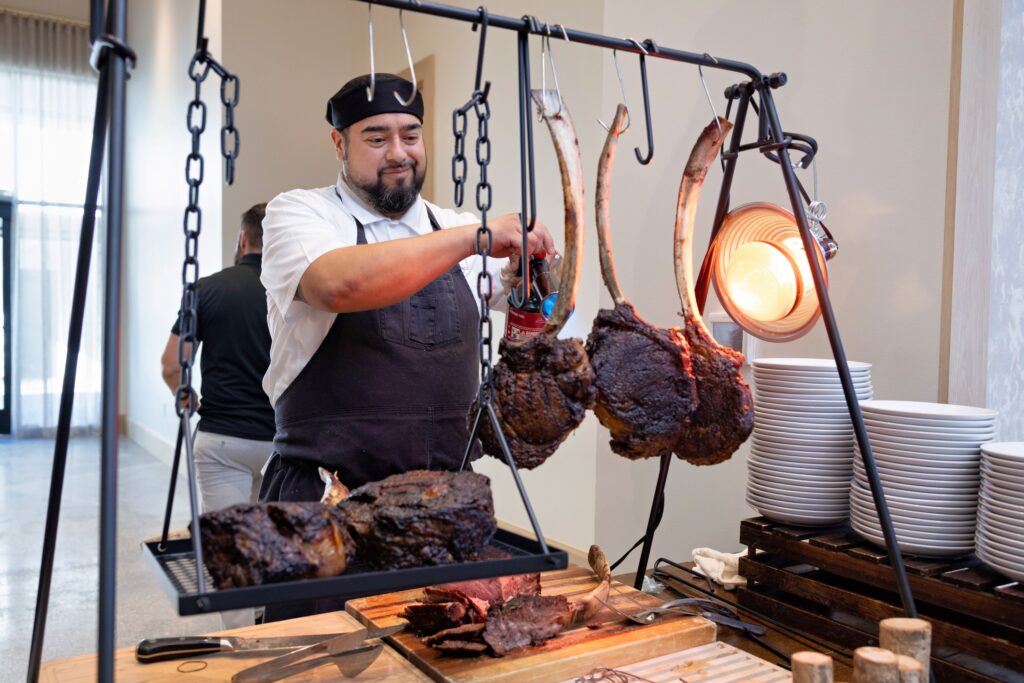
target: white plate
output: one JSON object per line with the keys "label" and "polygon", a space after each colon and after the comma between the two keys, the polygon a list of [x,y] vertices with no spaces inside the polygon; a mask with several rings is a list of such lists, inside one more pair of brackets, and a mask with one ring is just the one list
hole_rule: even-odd
{"label": "white plate", "polygon": [[[933,467],[895,463],[883,458],[876,458],[876,464],[878,471],[897,476],[914,477],[922,481],[931,481],[933,477],[939,477],[943,480],[963,482],[970,481],[980,483],[980,473],[977,467],[969,468],[947,467]],[[862,462],[859,457],[855,461],[863,468]]]}
{"label": "white plate", "polygon": [[[764,377],[755,373],[754,378],[755,386],[776,391],[789,392],[825,394],[836,394],[843,395],[843,388],[840,382],[821,382],[810,380],[805,381],[797,378],[778,379],[771,377]],[[855,394],[872,391],[872,383],[868,381],[854,381]]]}
{"label": "white plate", "polygon": [[[978,500],[978,490],[976,485],[972,488],[957,488],[934,486],[922,486],[910,485],[900,482],[886,481],[883,477],[882,484],[886,496],[894,495],[916,499],[923,503],[939,503],[954,501],[967,503]],[[855,484],[867,489],[868,483],[864,474],[855,470],[853,479]]]}
{"label": "white plate", "polygon": [[[940,487],[948,489],[965,489],[969,488],[977,491],[982,481],[978,473],[965,475],[950,474],[938,469],[933,470],[932,473],[922,473],[915,471],[892,471],[881,463],[877,463],[880,477],[885,484],[904,484],[928,488],[935,487]],[[853,465],[855,474],[859,474],[862,478],[866,477],[866,469],[860,459],[855,459]]]}
{"label": "white plate", "polygon": [[928,430],[917,430],[892,426],[879,426],[875,424],[866,423],[867,432],[872,439],[876,436],[887,437],[896,437],[902,439],[922,440],[939,445],[950,442],[965,442],[986,443],[996,436],[996,431],[988,429],[984,430],[971,430],[936,432]]}
{"label": "white plate", "polygon": [[[964,500],[950,500],[938,501],[923,499],[915,494],[908,494],[902,491],[890,491],[883,486],[887,503],[891,505],[899,505],[907,509],[929,511],[946,514],[955,514],[974,515],[978,504],[977,496],[971,496]],[[851,497],[859,497],[873,505],[873,498],[866,484],[855,479],[854,484],[851,488]]]}
{"label": "white plate", "polygon": [[1020,567],[1001,560],[996,557],[988,556],[982,546],[978,546],[976,549],[977,556],[984,561],[987,565],[1001,574],[1011,579],[1019,581],[1024,581],[1024,567]]}
{"label": "white plate", "polygon": [[832,453],[824,452],[805,452],[792,449],[777,448],[755,443],[751,447],[752,454],[765,459],[783,463],[792,462],[812,467],[820,465],[827,466],[836,466],[841,465],[848,469],[852,466],[852,455],[849,451]]}
{"label": "white plate", "polygon": [[831,501],[841,498],[845,501],[849,498],[850,481],[842,482],[836,482],[826,485],[820,485],[809,482],[784,482],[774,481],[752,474],[748,477],[747,482],[751,489],[767,496],[785,496],[790,498],[802,496],[808,496],[812,498]]}
{"label": "white plate", "polygon": [[984,451],[991,457],[1005,463],[1010,466],[1024,467],[1024,442],[993,442],[985,445]]}
{"label": "white plate", "polygon": [[1001,491],[1009,495],[1018,495],[1024,501],[1024,476],[1014,476],[992,469],[990,465],[986,465],[984,461],[979,469],[984,480],[988,482],[992,490]]}
{"label": "white plate", "polygon": [[[753,386],[755,395],[760,395],[770,397],[776,396],[806,398],[829,400],[838,400],[845,401],[845,396],[841,389],[833,390],[822,390],[812,387],[786,386],[778,383],[756,382]],[[868,386],[859,386],[855,387],[855,394],[859,400],[866,400],[873,395],[873,390]]]}
{"label": "white plate", "polygon": [[909,424],[901,422],[878,419],[870,414],[865,414],[864,418],[865,424],[869,432],[876,431],[883,434],[885,429],[897,430],[903,434],[914,437],[921,436],[928,438],[939,438],[943,435],[950,434],[966,434],[993,433],[997,431],[995,423],[965,426],[951,426],[929,425]]}
{"label": "white plate", "polygon": [[1024,528],[1021,524],[993,514],[987,507],[987,504],[982,503],[979,507],[977,527],[1005,534],[1015,534],[1022,540],[1024,540]]}
{"label": "white plate", "polygon": [[1007,534],[1003,534],[994,529],[979,526],[977,531],[979,541],[991,548],[1003,551],[1010,555],[1018,557],[1020,562],[1024,564],[1024,539]]}
{"label": "white plate", "polygon": [[[953,557],[971,552],[974,544],[948,547],[938,544],[929,543],[925,544],[900,541],[898,544],[902,554],[918,555],[928,557]],[[861,536],[884,549],[886,547],[883,534],[868,530],[863,527],[858,528],[859,525],[852,528]]]}
{"label": "white plate", "polygon": [[852,439],[854,434],[852,427],[848,422],[844,424],[838,421],[831,423],[804,422],[797,419],[781,417],[760,412],[755,413],[754,429],[767,429],[775,431],[788,432],[811,436],[819,435],[840,438]]}
{"label": "white plate", "polygon": [[[915,500],[909,500],[896,495],[886,493],[886,505],[892,510],[898,510],[902,515],[925,519],[943,519],[953,522],[963,522],[976,519],[977,504],[970,504],[953,507],[946,505],[921,504]],[[869,507],[874,511],[874,500],[870,493],[861,488],[861,484],[854,481],[850,491],[850,498],[854,503]]]}
{"label": "white plate", "polygon": [[851,481],[849,477],[842,477],[828,480],[799,478],[794,478],[784,473],[773,472],[767,473],[758,468],[748,467],[748,480],[767,486],[777,486],[790,490],[815,490],[830,491],[841,490],[848,493]]}
{"label": "white plate", "polygon": [[793,427],[780,423],[760,421],[755,419],[753,433],[773,437],[796,438],[804,440],[823,440],[831,442],[841,442],[853,445],[853,431],[829,429],[809,429],[802,427]]}
{"label": "white plate", "polygon": [[[902,448],[872,443],[872,452],[876,454],[893,455],[905,458],[912,458],[919,461],[924,460],[937,463],[951,462],[979,464],[981,459],[980,452],[976,455],[973,451],[966,453],[945,453],[923,450],[915,450],[914,447]],[[857,450],[856,443],[854,447]]]}
{"label": "white plate", "polygon": [[[948,456],[938,457],[926,455],[916,455],[910,456],[898,455],[872,448],[876,460],[879,464],[884,463],[890,467],[910,467],[930,470],[938,468],[951,472],[980,473],[979,461],[971,457],[959,458],[955,456]],[[859,449],[856,457],[860,458]]]}
{"label": "white plate", "polygon": [[979,493],[979,502],[985,504],[989,511],[993,514],[1008,520],[1017,520],[1024,525],[1024,506],[1006,504],[998,500],[992,498],[989,493],[982,489]]}
{"label": "white plate", "polygon": [[845,456],[818,456],[788,453],[782,454],[769,451],[764,451],[754,448],[748,456],[748,461],[752,461],[759,465],[770,468],[779,467],[799,470],[811,475],[820,476],[826,474],[833,474],[839,470],[852,475],[852,458]]}
{"label": "white plate", "polygon": [[[751,362],[754,368],[810,371],[830,373],[837,373],[836,363],[834,359],[818,358],[758,358]],[[847,360],[847,367],[852,371],[870,371],[872,365],[868,363]]]}
{"label": "white plate", "polygon": [[842,521],[848,519],[849,512],[847,509],[823,508],[819,506],[801,506],[779,503],[762,498],[747,492],[745,501],[759,510],[771,510],[775,512],[788,513],[821,520],[835,520]]}
{"label": "white plate", "polygon": [[988,485],[981,488],[979,495],[984,495],[986,499],[999,504],[1005,507],[1017,507],[1024,511],[1024,501],[1018,495],[1008,494],[1004,491],[994,490]]}
{"label": "white plate", "polygon": [[970,406],[912,401],[882,400],[871,400],[860,403],[862,410],[869,413],[894,416],[918,418],[940,419],[952,422],[971,421],[986,421],[995,420],[998,411]]}
{"label": "white plate", "polygon": [[832,526],[843,522],[847,519],[847,515],[820,515],[786,511],[766,506],[756,505],[748,501],[748,505],[764,517],[777,521],[796,526],[819,527]]}
{"label": "white plate", "polygon": [[[960,532],[966,530],[974,530],[977,525],[977,518],[973,515],[948,515],[929,512],[914,512],[895,507],[890,504],[889,509],[890,516],[908,526],[919,525],[923,527],[948,527],[950,531]],[[861,514],[871,518],[877,522],[877,513],[873,504],[858,497],[851,496],[851,512],[855,509]]]}
{"label": "white plate", "polygon": [[814,466],[799,464],[790,464],[747,458],[747,466],[750,471],[771,476],[780,476],[812,484],[818,483],[825,484],[836,483],[840,481],[849,482],[852,478],[852,469],[848,466],[840,468],[833,468],[823,472]]}
{"label": "white plate", "polygon": [[1018,567],[1024,569],[1024,555],[1018,555],[1016,549],[1003,547],[999,542],[985,536],[979,536],[975,543],[981,548],[985,554],[994,555],[1002,562],[1007,565]]}
{"label": "white plate", "polygon": [[824,501],[803,502],[787,498],[775,498],[763,495],[748,488],[746,494],[748,501],[785,508],[798,512],[829,514],[833,515],[842,513],[845,517],[849,509],[840,502]]}
{"label": "white plate", "polygon": [[904,439],[879,435],[870,435],[869,439],[872,447],[893,448],[905,450],[914,453],[956,455],[967,455],[976,456],[980,461],[980,446],[972,444],[964,446],[939,445],[933,442],[924,441],[915,439]]}
{"label": "white plate", "polygon": [[[898,538],[916,542],[950,545],[966,545],[974,542],[974,528],[947,532],[941,531],[935,532],[916,525],[903,525],[894,519],[893,522]],[[852,509],[850,520],[865,528],[881,536],[883,532],[877,520]]]}
{"label": "white plate", "polygon": [[804,433],[793,430],[784,430],[761,426],[755,424],[753,436],[765,441],[796,445],[811,446],[822,445],[831,447],[836,446],[848,448],[852,448],[853,441],[852,437],[827,433]]}
{"label": "white plate", "polygon": [[818,406],[832,407],[837,406],[846,406],[846,399],[841,395],[829,395],[803,394],[755,388],[753,393],[755,402],[767,403],[786,402],[806,402]]}
{"label": "white plate", "polygon": [[764,437],[756,434],[751,439],[752,448],[760,450],[771,449],[785,453],[790,453],[808,455],[817,455],[837,457],[844,456],[848,458],[852,456],[852,445],[822,443],[817,445],[810,443],[793,440],[789,442]]}

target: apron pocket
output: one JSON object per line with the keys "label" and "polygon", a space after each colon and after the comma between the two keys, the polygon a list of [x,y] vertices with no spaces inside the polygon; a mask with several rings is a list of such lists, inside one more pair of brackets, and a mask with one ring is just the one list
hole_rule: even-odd
{"label": "apron pocket", "polygon": [[455,343],[461,340],[460,311],[455,291],[455,282],[451,272],[447,272],[415,294],[403,301],[386,308],[379,309],[379,321],[381,336],[388,341],[419,349],[430,349]]}

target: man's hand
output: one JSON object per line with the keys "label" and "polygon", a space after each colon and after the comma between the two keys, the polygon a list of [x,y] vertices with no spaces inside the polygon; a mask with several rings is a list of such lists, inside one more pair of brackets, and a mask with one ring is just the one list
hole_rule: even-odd
{"label": "man's hand", "polygon": [[[518,214],[510,213],[490,220],[488,226],[492,233],[492,241],[491,256],[497,258],[504,258],[518,256],[522,250],[522,229]],[[544,252],[550,256],[556,252],[553,240],[547,227],[538,221],[532,231],[528,233],[528,253]],[[476,249],[474,244],[474,254]]]}
{"label": "man's hand", "polygon": [[[522,275],[518,271],[520,264],[519,257],[515,258],[510,258],[501,269],[500,274],[500,278],[502,285],[502,291],[507,292],[519,286],[522,280]],[[562,259],[562,255],[548,253],[547,260],[554,285],[557,288],[561,278]]]}

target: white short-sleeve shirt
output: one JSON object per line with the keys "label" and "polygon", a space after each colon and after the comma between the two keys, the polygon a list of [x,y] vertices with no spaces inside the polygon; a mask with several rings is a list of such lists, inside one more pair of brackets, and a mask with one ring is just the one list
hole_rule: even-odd
{"label": "white short-sleeve shirt", "polygon": [[[280,194],[267,204],[263,226],[263,251],[261,280],[267,291],[268,323],[272,341],[269,367],[262,386],[273,404],[310,360],[325,338],[337,314],[318,310],[295,298],[297,287],[304,272],[313,261],[331,250],[355,245],[357,241],[356,219],[363,223],[367,243],[374,243],[428,234],[432,231],[426,209],[428,205],[442,229],[478,223],[479,219],[472,213],[443,209],[418,198],[403,216],[394,220],[384,217],[358,200],[347,187],[339,175],[336,185],[309,190],[298,189]],[[471,256],[461,261],[460,267],[476,299],[477,277],[481,270],[480,256]],[[502,301],[499,271],[507,259],[488,259],[488,269],[493,275],[492,306]]]}

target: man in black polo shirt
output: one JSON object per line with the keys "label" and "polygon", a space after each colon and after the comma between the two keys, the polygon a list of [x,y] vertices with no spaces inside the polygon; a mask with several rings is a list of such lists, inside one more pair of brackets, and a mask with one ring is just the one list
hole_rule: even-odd
{"label": "man in black polo shirt", "polygon": [[[266,203],[256,205],[243,213],[234,266],[198,280],[198,314],[196,338],[202,349],[200,366],[202,375],[198,430],[194,446],[196,474],[204,512],[240,503],[256,502],[262,479],[261,470],[272,453],[275,424],[273,408],[262,387],[262,379],[268,367],[271,339],[268,330],[266,292],[260,280],[262,255],[262,225]],[[179,322],[175,322],[162,357],[163,378],[173,393],[177,390],[180,374],[178,356]]]}

